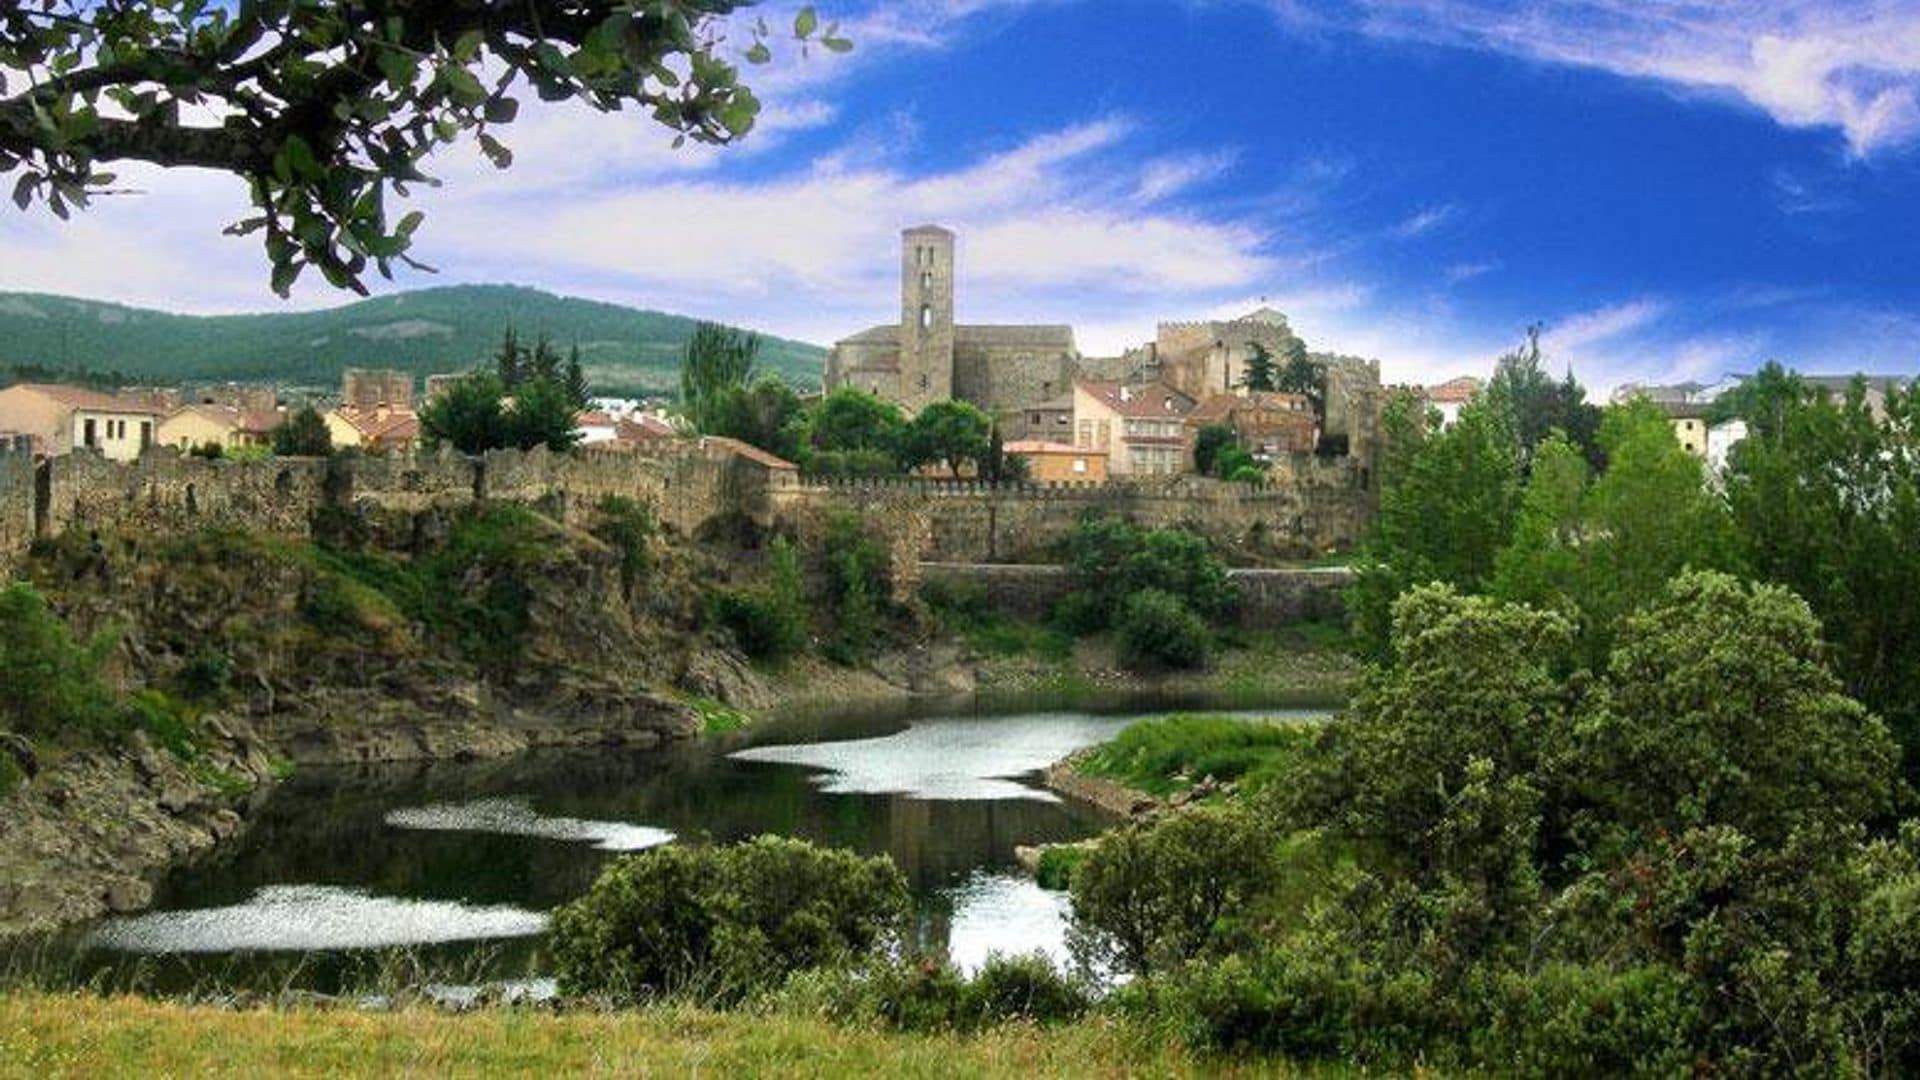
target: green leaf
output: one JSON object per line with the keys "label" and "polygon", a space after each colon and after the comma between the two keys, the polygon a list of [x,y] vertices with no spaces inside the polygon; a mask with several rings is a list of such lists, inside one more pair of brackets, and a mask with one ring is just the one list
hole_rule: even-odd
{"label": "green leaf", "polygon": [[13,200],[20,209],[24,210],[28,208],[31,202],[34,190],[40,180],[37,173],[29,173],[22,176],[16,184],[13,194]]}
{"label": "green leaf", "polygon": [[745,56],[748,62],[754,64],[766,64],[772,60],[772,52],[764,42],[757,42],[747,50]]}
{"label": "green leaf", "polygon": [[301,264],[292,261],[276,262],[272,270],[271,287],[275,293],[284,298],[289,295],[290,289],[299,276],[302,268]]}
{"label": "green leaf", "polygon": [[[323,176],[323,172],[311,148],[305,140],[297,135],[289,135],[283,144],[281,150],[286,165],[293,175],[308,180],[316,180]],[[276,155],[276,172],[278,172],[279,155]]]}
{"label": "green leaf", "polygon": [[487,92],[476,76],[464,67],[451,65],[441,68],[440,75],[454,101],[461,105],[470,107],[482,104],[488,97]]}
{"label": "green leaf", "polygon": [[472,61],[478,54],[486,39],[485,31],[478,29],[472,29],[461,35],[451,51],[453,56],[463,64]]}
{"label": "green leaf", "polygon": [[488,98],[483,110],[484,118],[491,123],[510,123],[517,117],[518,103],[516,99],[503,96]]}
{"label": "green leaf", "polygon": [[832,52],[844,54],[851,51],[854,46],[852,41],[845,38],[828,36],[819,43]]}
{"label": "green leaf", "polygon": [[418,210],[413,210],[404,215],[396,225],[394,231],[397,236],[410,237],[424,220],[424,213]]}
{"label": "green leaf", "polygon": [[819,23],[817,13],[812,5],[800,9],[795,18],[794,29],[795,37],[803,40],[810,37],[817,30]]}

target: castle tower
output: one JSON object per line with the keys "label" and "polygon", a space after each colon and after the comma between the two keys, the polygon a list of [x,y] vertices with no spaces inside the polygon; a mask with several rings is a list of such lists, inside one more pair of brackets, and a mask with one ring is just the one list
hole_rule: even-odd
{"label": "castle tower", "polygon": [[952,396],[955,346],[954,309],[954,268],[955,236],[951,231],[935,226],[923,226],[903,231],[902,254],[902,307],[899,356],[901,401],[912,411]]}

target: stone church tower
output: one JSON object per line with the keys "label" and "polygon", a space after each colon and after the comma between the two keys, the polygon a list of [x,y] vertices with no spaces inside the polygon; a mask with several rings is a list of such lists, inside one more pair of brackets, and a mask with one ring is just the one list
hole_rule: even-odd
{"label": "stone church tower", "polygon": [[903,405],[914,412],[930,403],[952,398],[955,350],[954,290],[955,264],[955,234],[946,229],[930,225],[905,230],[902,241],[902,302],[899,344],[899,391]]}

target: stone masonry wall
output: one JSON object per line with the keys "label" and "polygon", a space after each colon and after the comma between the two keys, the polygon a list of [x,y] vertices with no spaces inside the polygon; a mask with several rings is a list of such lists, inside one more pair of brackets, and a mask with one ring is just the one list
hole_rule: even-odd
{"label": "stone masonry wall", "polygon": [[663,523],[689,535],[718,519],[736,514],[810,539],[837,513],[855,513],[888,543],[901,595],[916,589],[920,562],[1046,562],[1085,514],[1103,510],[1151,527],[1184,526],[1206,535],[1239,564],[1315,553],[1356,543],[1370,516],[1373,497],[1352,461],[1301,456],[1278,471],[1283,481],[1260,488],[1190,477],[1126,483],[1006,486],[914,479],[803,484],[791,468],[728,439],[670,441],[640,454],[588,450],[574,455],[504,451],[473,459],[450,453],[336,459],[201,460],[160,447],[133,463],[114,463],[86,453],[66,455],[46,462],[50,500],[44,520],[36,520],[34,465],[22,455],[0,454],[0,573],[10,570],[32,537],[78,529],[172,531],[211,524],[238,526],[290,537],[308,536],[317,512],[326,507],[380,509],[414,514],[455,508],[482,498],[533,504],[576,524],[610,494],[646,503]]}
{"label": "stone masonry wall", "polygon": [[[1228,572],[1240,596],[1235,615],[1240,626],[1251,629],[1268,629],[1305,621],[1344,618],[1345,610],[1342,595],[1351,578],[1345,569],[1235,569]],[[980,587],[990,608],[1005,615],[1029,619],[1045,618],[1068,590],[1069,578],[1065,567],[1049,565],[949,563],[924,563],[920,568],[921,581],[959,583]]]}
{"label": "stone masonry wall", "polygon": [[24,554],[34,535],[34,498],[35,464],[31,454],[0,449],[0,582],[9,577],[20,556]]}

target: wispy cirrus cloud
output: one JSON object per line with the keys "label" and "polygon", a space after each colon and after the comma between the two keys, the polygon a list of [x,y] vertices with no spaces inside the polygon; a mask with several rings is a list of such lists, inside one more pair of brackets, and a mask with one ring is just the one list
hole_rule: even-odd
{"label": "wispy cirrus cloud", "polygon": [[1597,69],[1742,100],[1786,126],[1837,128],[1855,156],[1864,156],[1920,140],[1920,7],[1911,0],[1565,0],[1555,3],[1519,3],[1512,0],[1267,0],[1277,13],[1298,25],[1350,29],[1371,35],[1490,50],[1540,61]]}

